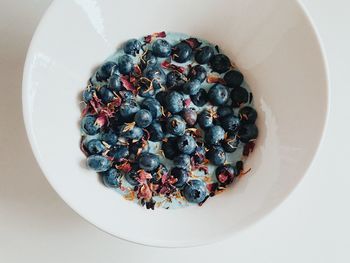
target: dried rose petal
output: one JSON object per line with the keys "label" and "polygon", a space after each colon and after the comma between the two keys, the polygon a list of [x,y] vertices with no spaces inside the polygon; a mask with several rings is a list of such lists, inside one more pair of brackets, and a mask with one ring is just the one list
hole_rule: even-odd
{"label": "dried rose petal", "polygon": [[146,183],[147,179],[151,179],[152,177],[152,175],[143,170],[139,170],[138,172],[138,176],[137,180],[141,183]]}
{"label": "dried rose petal", "polygon": [[127,173],[131,171],[132,169],[131,164],[127,161],[121,164],[116,166],[117,169],[125,173]]}
{"label": "dried rose petal", "polygon": [[180,72],[178,73],[183,73],[185,72],[185,68],[180,66],[175,65],[166,60],[165,60],[161,63],[161,67],[165,69],[170,69]]}
{"label": "dried rose petal", "polygon": [[164,31],[160,31],[162,32],[158,32],[151,34],[155,37],[165,38],[166,36],[166,32]]}
{"label": "dried rose petal", "polygon": [[211,75],[210,74],[207,78],[207,82],[210,83],[219,83],[224,85],[227,83],[224,81],[225,80],[217,76]]}
{"label": "dried rose petal", "polygon": [[107,118],[105,114],[101,113],[97,118],[95,121],[95,125],[99,125],[97,126],[102,127],[107,123]]}
{"label": "dried rose petal", "polygon": [[185,42],[193,49],[195,49],[199,47],[202,43],[197,40],[199,39],[195,38],[189,38],[183,41]]}
{"label": "dried rose petal", "polygon": [[191,101],[192,102],[190,98],[186,99],[184,101],[184,106],[187,108],[191,105]]}
{"label": "dried rose petal", "polygon": [[87,106],[82,110],[81,117],[83,117],[87,115],[90,111],[90,109],[89,105],[85,105]]}
{"label": "dried rose petal", "polygon": [[122,83],[122,84],[126,90],[128,90],[134,93],[135,95],[137,92],[137,90],[134,85],[130,82],[129,81],[126,76],[121,76],[120,79]]}
{"label": "dried rose petal", "polygon": [[141,75],[142,73],[141,69],[140,69],[139,65],[135,65],[134,67],[134,71],[137,75]]}
{"label": "dried rose petal", "polygon": [[222,173],[218,175],[218,180],[219,182],[224,184],[228,181],[229,177],[230,176],[226,173]]}
{"label": "dried rose petal", "polygon": [[144,37],[144,41],[147,43],[150,43],[151,42],[153,38],[159,37],[162,38],[166,37],[166,32],[164,31],[160,32],[157,32],[150,35],[148,35]]}

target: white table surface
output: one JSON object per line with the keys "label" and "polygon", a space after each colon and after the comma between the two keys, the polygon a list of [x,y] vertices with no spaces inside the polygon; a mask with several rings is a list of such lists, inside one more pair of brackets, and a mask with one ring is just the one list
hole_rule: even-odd
{"label": "white table surface", "polygon": [[345,0],[302,0],[313,20],[323,41],[329,65],[331,81],[331,108],[326,135],[319,152],[312,166],[298,187],[286,201],[260,222],[227,240],[208,246],[184,249],[167,249],[153,248],[132,244],[113,237],[97,229],[82,219],[62,201],[49,185],[35,161],[26,137],[22,118],[21,101],[21,88],[22,70],[26,52],[33,32],[41,16],[51,1],[47,0],[0,0],[0,74],[1,78],[0,95],[0,240],[0,263],[23,262],[82,262],[86,263],[95,262],[178,262],[180,258],[188,262],[250,262],[269,263],[350,262],[350,176],[348,158],[350,154],[349,141],[350,131],[350,110],[347,108],[350,96],[349,73],[350,49],[349,16],[350,4]]}

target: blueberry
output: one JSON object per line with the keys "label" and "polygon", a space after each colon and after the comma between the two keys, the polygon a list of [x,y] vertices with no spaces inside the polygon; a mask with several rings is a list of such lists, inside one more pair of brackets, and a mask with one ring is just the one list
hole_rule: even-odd
{"label": "blueberry", "polygon": [[118,137],[112,129],[109,130],[101,134],[101,140],[112,146],[116,145],[118,141]]}
{"label": "blueberry", "polygon": [[125,53],[130,55],[135,56],[140,51],[141,47],[141,42],[139,40],[135,39],[130,39],[125,43],[123,48]]}
{"label": "blueberry", "polygon": [[228,115],[232,115],[233,113],[233,109],[231,107],[227,106],[219,106],[216,112],[217,112],[218,117],[221,118],[228,116]]}
{"label": "blueberry", "polygon": [[128,129],[125,125],[124,128],[121,134],[121,136],[127,139],[128,139],[132,140],[137,141],[141,139],[143,135],[143,131],[140,127],[134,126],[135,127]]}
{"label": "blueberry", "polygon": [[120,79],[120,76],[116,74],[115,74],[109,79],[108,88],[112,91],[120,91],[121,87],[122,87]]}
{"label": "blueberry", "polygon": [[231,92],[232,107],[240,107],[240,105],[248,102],[249,96],[248,92],[245,88],[241,87],[235,87],[237,88],[233,88],[233,89]]}
{"label": "blueberry", "polygon": [[192,67],[189,72],[189,77],[191,80],[195,80],[196,79],[200,81],[201,84],[204,80],[205,80],[207,76],[207,72],[205,68],[204,67],[200,65],[195,65],[197,66]]}
{"label": "blueberry", "polygon": [[142,109],[136,113],[135,116],[135,122],[139,127],[144,128],[148,127],[152,122],[152,115],[149,110]]}
{"label": "blueberry", "polygon": [[240,122],[239,118],[232,114],[233,115],[229,115],[223,118],[222,117],[221,124],[225,131],[231,133],[231,134],[235,134],[239,128]]}
{"label": "blueberry", "polygon": [[167,74],[166,79],[166,85],[168,88],[172,88],[181,89],[184,85],[186,83],[184,75],[177,71],[171,71]]}
{"label": "blueberry", "polygon": [[105,104],[107,104],[111,102],[115,99],[115,96],[112,91],[111,91],[106,87],[108,86],[102,86],[98,91],[98,96],[102,101]]}
{"label": "blueberry", "polygon": [[179,153],[177,148],[176,137],[168,137],[167,140],[162,143],[162,150],[166,158],[171,160],[175,158],[178,154]]}
{"label": "blueberry", "polygon": [[158,57],[166,57],[170,56],[171,52],[171,45],[164,39],[158,39],[153,42],[152,47],[153,54]]}
{"label": "blueberry", "polygon": [[122,175],[120,171],[114,168],[112,168],[102,173],[102,178],[104,183],[107,187],[116,188],[119,186],[119,182],[121,175]]}
{"label": "blueberry", "polygon": [[90,99],[91,101],[93,97],[93,94],[97,91],[93,88],[88,88],[84,90],[82,94],[83,101],[86,103],[89,103]]}
{"label": "blueberry", "polygon": [[196,124],[197,120],[197,112],[193,109],[189,108],[185,108],[182,112],[182,116],[183,118],[189,126],[194,126]]}
{"label": "blueberry", "polygon": [[143,75],[145,77],[149,80],[152,81],[153,88],[156,90],[160,89],[165,83],[166,81],[166,76],[163,70],[159,67],[154,65],[155,66],[149,66],[144,70]]}
{"label": "blueberry", "polygon": [[185,154],[192,154],[194,151],[197,145],[196,146],[196,142],[192,136],[188,135],[183,135],[177,139],[177,146],[179,151]]}
{"label": "blueberry", "polygon": [[131,91],[126,90],[122,90],[120,91],[119,92],[119,93],[123,101],[135,100],[135,96],[134,95]]}
{"label": "blueberry", "polygon": [[180,189],[184,187],[189,177],[188,175],[188,171],[184,169],[176,167],[173,167],[170,173],[171,177],[172,176],[178,180],[174,183],[174,186]]}
{"label": "blueberry", "polygon": [[112,149],[108,152],[108,156],[109,156],[113,158],[118,162],[122,160],[122,159],[126,159],[129,155],[129,151],[127,146],[121,145],[116,145],[115,147],[111,148]]}
{"label": "blueberry", "polygon": [[184,120],[184,119],[177,115],[175,115],[173,116],[167,120],[167,131],[172,134],[178,136],[184,135],[186,127],[186,123]]}
{"label": "blueberry", "polygon": [[185,42],[180,42],[174,46],[172,52],[172,56],[173,60],[179,63],[184,63],[190,60],[192,56],[192,48]]}
{"label": "blueberry", "polygon": [[239,115],[242,123],[255,123],[255,122],[257,118],[257,114],[256,110],[251,107],[247,106],[245,106],[239,110]]}
{"label": "blueberry", "polygon": [[160,91],[156,94],[155,99],[156,97],[156,100],[161,104],[159,105],[165,106],[166,102],[166,98],[168,94],[168,92],[164,90]]}
{"label": "blueberry", "polygon": [[206,184],[203,181],[199,180],[190,180],[185,186],[183,190],[183,194],[187,201],[188,201],[192,203],[200,203],[204,201],[208,193],[207,192]]}
{"label": "blueberry", "polygon": [[142,59],[140,61],[140,65],[141,69],[145,69],[148,66],[152,66],[157,64],[157,59],[154,55],[152,51],[148,50],[147,52],[142,55]]}
{"label": "blueberry", "polygon": [[110,62],[105,62],[98,70],[96,73],[96,79],[99,81],[105,81],[118,70],[118,65],[114,62],[108,61]]}
{"label": "blueberry", "polygon": [[205,141],[210,145],[217,145],[223,140],[224,140],[225,133],[224,129],[220,126],[213,126],[209,128],[208,129],[205,134]]}
{"label": "blueberry", "polygon": [[210,148],[206,155],[208,159],[209,159],[212,164],[218,166],[224,164],[226,160],[226,156],[225,152],[222,147],[218,146],[214,146]]}
{"label": "blueberry", "polygon": [[138,163],[139,167],[147,172],[151,172],[158,168],[159,164],[159,160],[158,156],[152,153],[142,153],[139,158]]}
{"label": "blueberry", "polygon": [[101,141],[96,139],[91,139],[93,140],[88,141],[86,145],[87,148],[89,153],[92,155],[95,154],[99,154],[103,152],[106,148],[102,143]]}
{"label": "blueberry", "polygon": [[225,152],[232,153],[236,151],[238,147],[240,142],[239,141],[236,135],[229,135],[221,144]]}
{"label": "blueberry", "polygon": [[227,88],[221,84],[214,84],[210,89],[208,93],[208,96],[209,100],[213,105],[218,106],[223,105],[228,101],[229,97],[229,93]]}
{"label": "blueberry", "polygon": [[189,171],[187,170],[191,170],[191,159],[189,155],[185,154],[180,154],[173,159],[174,167],[180,168]]}
{"label": "blueberry", "polygon": [[227,86],[230,87],[238,87],[243,84],[244,77],[242,73],[236,70],[231,70],[227,72],[224,77],[224,81],[225,81]]}
{"label": "blueberry", "polygon": [[81,121],[81,130],[84,134],[89,135],[94,135],[98,134],[100,130],[100,126],[97,124],[96,123],[96,117],[92,115],[87,115],[83,117]]}
{"label": "blueberry", "polygon": [[194,79],[187,82],[183,87],[183,92],[186,94],[190,95],[194,95],[198,93],[200,89],[201,85],[200,81],[198,79]]}
{"label": "blueberry", "polygon": [[119,72],[126,75],[132,72],[133,72],[134,68],[133,59],[128,55],[123,55],[118,58],[119,70]]}
{"label": "blueberry", "polygon": [[243,143],[247,143],[251,140],[256,139],[258,136],[258,129],[256,125],[254,124],[244,124],[246,125],[242,125],[239,130],[238,133],[239,140],[243,142]]}
{"label": "blueberry", "polygon": [[214,119],[212,114],[208,110],[204,110],[198,114],[198,116],[197,121],[199,125],[202,129],[206,129],[214,125],[213,124]]}
{"label": "blueberry", "polygon": [[215,172],[218,183],[222,186],[226,186],[232,183],[233,182],[235,177],[238,176],[238,172],[236,168],[236,167],[226,164],[228,165],[221,165],[218,167],[217,167]]}
{"label": "blueberry", "polygon": [[202,64],[207,64],[211,59],[214,55],[214,49],[212,47],[208,46],[205,46],[197,50],[197,52],[195,54],[195,59],[197,63]]}
{"label": "blueberry", "polygon": [[150,141],[157,142],[162,141],[162,140],[164,137],[164,135],[162,127],[159,122],[152,122],[147,128],[147,129],[150,134]]}
{"label": "blueberry", "polygon": [[208,101],[208,97],[207,92],[203,89],[201,88],[197,94],[193,95],[190,96],[191,100],[195,106],[201,107],[204,106],[207,102]]}
{"label": "blueberry", "polygon": [[192,154],[194,163],[197,164],[201,164],[205,161],[205,157],[206,153],[205,148],[203,145],[197,145],[194,152]]}
{"label": "blueberry", "polygon": [[87,166],[91,169],[95,170],[97,172],[102,172],[106,171],[111,167],[111,163],[106,157],[99,155],[92,155],[87,158]]}
{"label": "blueberry", "polygon": [[129,171],[131,172],[126,173],[124,177],[128,183],[132,186],[136,186],[139,185],[139,181],[136,179],[138,179],[138,175],[137,171],[133,169],[133,170]]}
{"label": "blueberry", "polygon": [[180,112],[184,108],[183,101],[183,96],[179,93],[175,91],[173,91],[169,93],[169,94],[166,98],[166,107],[172,114]]}
{"label": "blueberry", "polygon": [[146,98],[148,99],[144,99],[141,104],[141,108],[145,109],[151,112],[152,116],[154,120],[159,118],[162,114],[161,110],[161,106],[159,102],[153,98]]}
{"label": "blueberry", "polygon": [[140,108],[137,103],[137,102],[133,100],[129,100],[124,102],[123,102],[120,107],[120,115],[127,120],[131,120],[133,119],[135,114],[140,110]]}
{"label": "blueberry", "polygon": [[210,61],[210,65],[213,70],[214,71],[220,73],[220,74],[225,72],[229,70],[231,66],[231,64],[230,60],[226,55],[222,54],[217,54],[212,57]]}

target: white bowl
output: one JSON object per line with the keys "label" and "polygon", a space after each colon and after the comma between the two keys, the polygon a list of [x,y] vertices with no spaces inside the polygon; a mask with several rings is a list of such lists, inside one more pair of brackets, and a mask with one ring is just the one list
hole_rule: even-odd
{"label": "white bowl", "polygon": [[[316,152],[324,129],[328,106],[327,77],[325,63],[315,31],[298,1],[262,0],[218,0],[214,1],[192,0],[115,1],[89,0],[60,1],[53,3],[42,20],[33,38],[26,60],[23,84],[23,106],[26,129],[36,158],[48,180],[64,201],[83,217],[101,229],[120,238],[148,245],[173,247],[197,245],[214,241],[232,234],[256,222],[282,202],[296,186],[305,173]],[[97,175],[85,168],[84,157],[79,148],[80,133],[78,124],[80,115],[79,101],[81,92],[93,70],[125,40],[163,30],[186,33],[217,43],[242,70],[253,91],[259,115],[258,124],[260,134],[255,152],[250,156],[247,166],[253,171],[224,193],[209,200],[204,206],[173,210],[161,209],[150,211],[123,199],[120,195],[99,183]]]}

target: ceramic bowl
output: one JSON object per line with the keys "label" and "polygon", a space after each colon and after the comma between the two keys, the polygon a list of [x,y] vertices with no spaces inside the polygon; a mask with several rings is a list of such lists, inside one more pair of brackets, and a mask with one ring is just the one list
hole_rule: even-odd
{"label": "ceramic bowl", "polygon": [[[247,227],[265,216],[284,200],[304,176],[316,152],[324,130],[328,106],[328,85],[324,57],[314,28],[298,1],[262,0],[218,0],[214,1],[192,0],[115,1],[89,0],[62,0],[53,2],[43,18],[34,36],[28,52],[24,71],[23,88],[23,107],[26,129],[36,158],[49,182],[66,203],[84,218],[106,232],[126,240],[149,245],[171,247],[199,245],[221,239]],[[84,156],[79,149],[80,132],[79,127],[81,93],[93,71],[127,39],[162,31],[181,32],[217,43],[242,71],[254,94],[259,117],[257,124],[261,132],[255,150],[245,165],[253,170],[229,190],[207,201],[203,207],[192,206],[188,208],[171,210],[159,209],[151,211],[125,200],[117,193],[101,184],[96,173],[86,169]]]}

